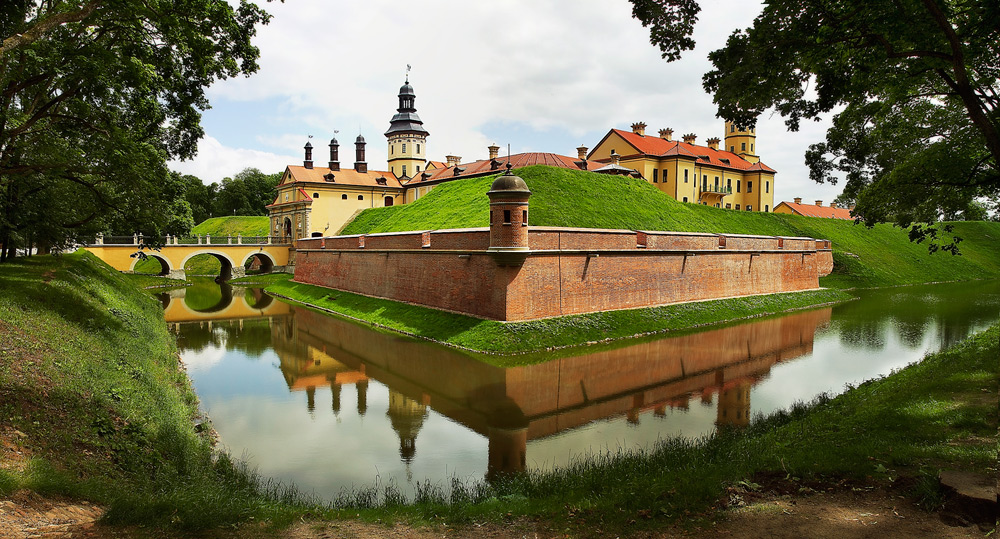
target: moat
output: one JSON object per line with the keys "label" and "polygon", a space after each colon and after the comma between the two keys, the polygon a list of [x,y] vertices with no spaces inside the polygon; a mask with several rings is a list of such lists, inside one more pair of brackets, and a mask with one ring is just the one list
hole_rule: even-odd
{"label": "moat", "polygon": [[734,324],[561,352],[550,361],[522,367],[496,368],[459,351],[380,331],[281,302],[256,289],[221,286],[199,279],[190,289],[162,295],[167,321],[178,336],[178,344],[203,408],[218,432],[221,446],[259,469],[263,475],[294,484],[327,500],[350,488],[392,481],[411,494],[410,483],[429,481],[446,489],[452,479],[475,480],[501,472],[552,468],[588,453],[648,447],[661,437],[704,435],[721,425],[745,425],[754,414],[765,414],[826,392],[837,395],[850,385],[891,372],[985,328],[1000,317],[1000,281],[944,284],[856,291],[860,298],[849,303]]}

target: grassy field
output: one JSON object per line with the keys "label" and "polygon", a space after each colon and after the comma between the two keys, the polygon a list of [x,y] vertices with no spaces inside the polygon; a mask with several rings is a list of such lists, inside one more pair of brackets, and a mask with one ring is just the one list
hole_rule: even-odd
{"label": "grassy field", "polygon": [[245,236],[265,236],[269,234],[269,218],[265,216],[227,216],[210,218],[196,225],[191,231],[191,235],[210,235],[214,237],[220,237],[230,235],[234,237],[238,234]]}
{"label": "grassy field", "polygon": [[[803,217],[770,213],[734,211],[678,202],[642,180],[534,165],[517,171],[532,191],[530,221],[532,225],[643,230],[660,230],[801,236],[833,240],[835,272],[821,280],[821,285],[833,287],[868,287],[997,277],[1000,272],[1000,222],[955,222],[954,234],[962,238],[960,257],[942,253],[929,254],[926,245],[911,243],[905,230],[882,224],[868,229],[849,221]],[[452,181],[437,187],[413,204],[365,210],[343,230],[343,234],[488,226],[487,193],[492,177]]]}
{"label": "grassy field", "polygon": [[470,350],[492,354],[520,354],[516,355],[483,355],[480,360],[503,367],[541,362],[558,357],[549,349],[576,346],[586,343],[615,340],[638,335],[691,328],[703,325],[743,319],[850,300],[854,297],[840,290],[825,290],[757,296],[687,303],[649,308],[601,312],[522,322],[504,322],[480,319],[421,306],[359,295],[286,280],[279,280],[265,288],[269,293],[374,325]]}
{"label": "grassy field", "polygon": [[20,445],[21,458],[0,443],[0,496],[19,488],[92,500],[108,506],[107,521],[187,528],[211,527],[257,519],[287,520],[302,507],[298,493],[264,482],[224,454],[213,451],[198,414],[197,399],[179,362],[174,336],[167,331],[159,302],[137,288],[129,279],[84,251],[58,257],[40,256],[0,265],[0,419],[0,439]]}

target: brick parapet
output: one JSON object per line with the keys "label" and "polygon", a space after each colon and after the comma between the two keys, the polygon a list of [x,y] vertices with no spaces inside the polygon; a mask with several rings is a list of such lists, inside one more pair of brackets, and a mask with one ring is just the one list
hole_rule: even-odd
{"label": "brick parapet", "polygon": [[295,280],[367,295],[414,303],[485,318],[514,321],[608,310],[644,307],[696,300],[802,290],[818,288],[818,278],[832,271],[832,253],[827,240],[739,235],[544,228],[530,229],[531,246],[521,267],[500,266],[488,250],[490,229],[409,232],[301,240]]}

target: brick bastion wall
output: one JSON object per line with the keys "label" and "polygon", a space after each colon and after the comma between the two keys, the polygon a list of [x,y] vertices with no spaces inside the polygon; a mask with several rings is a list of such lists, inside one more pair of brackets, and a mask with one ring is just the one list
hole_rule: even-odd
{"label": "brick bastion wall", "polygon": [[490,251],[490,228],[356,235],[298,240],[294,281],[499,320],[518,321],[573,314],[644,307],[697,300],[816,289],[819,278],[832,272],[833,262],[830,241],[804,238],[695,233],[529,227],[527,249],[513,265],[508,257]]}

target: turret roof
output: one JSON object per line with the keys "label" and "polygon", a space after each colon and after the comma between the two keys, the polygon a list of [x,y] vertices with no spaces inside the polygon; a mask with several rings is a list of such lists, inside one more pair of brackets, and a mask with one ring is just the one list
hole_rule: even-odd
{"label": "turret roof", "polygon": [[[669,141],[659,137],[639,135],[630,131],[612,129],[605,138],[612,133],[617,134],[633,147],[637,153],[658,157],[665,157],[676,156],[693,158],[699,163],[724,168],[747,171],[758,171],[774,173],[776,171],[762,162],[752,163],[734,153],[723,150],[717,150],[707,147],[675,140]],[[628,152],[621,152],[624,159],[629,156]]]}

